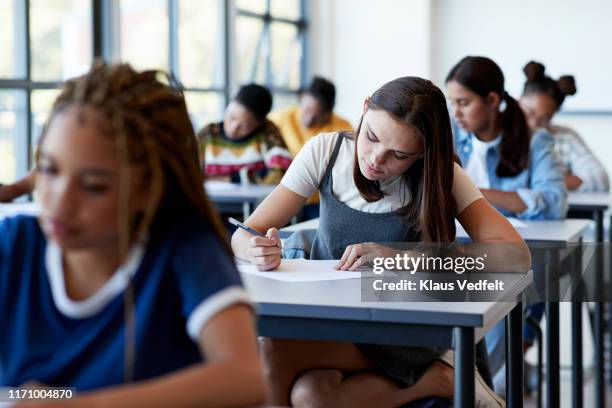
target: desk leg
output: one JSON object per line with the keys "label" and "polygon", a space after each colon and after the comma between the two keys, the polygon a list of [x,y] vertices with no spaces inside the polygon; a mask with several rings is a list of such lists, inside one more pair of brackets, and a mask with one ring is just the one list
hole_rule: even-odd
{"label": "desk leg", "polygon": [[[603,244],[605,240],[604,235],[604,211],[595,211],[593,214],[593,219],[596,224],[596,240],[597,244],[601,245],[601,250],[597,252],[598,269],[603,271],[606,264],[605,256],[603,248]],[[602,344],[601,349],[596,348],[596,358],[604,361],[606,348],[603,342],[603,338],[605,330],[604,321],[605,323],[605,307],[610,308],[610,304],[603,304],[595,306],[602,308],[601,312],[602,318],[601,325],[602,323]],[[612,358],[607,367],[602,365],[602,373],[596,372],[596,379],[599,379],[600,375],[603,376],[602,388],[605,385],[605,373],[609,373],[609,381],[612,385]],[[612,354],[612,333],[609,333],[607,347],[608,352]],[[612,327],[612,311],[609,310],[608,315],[608,332]],[[598,391],[597,393],[605,398],[605,390]],[[602,287],[605,287],[606,278],[602,276]],[[611,223],[610,232],[610,242],[612,242],[612,225]],[[608,282],[612,282],[612,277],[608,277]],[[605,404],[605,400],[602,398],[602,404]],[[612,271],[612,267],[607,269]],[[612,215],[610,219],[612,221]]]}
{"label": "desk leg", "polygon": [[582,341],[582,302],[572,302],[572,343],[573,347],[572,356],[572,389],[573,401],[572,406],[575,408],[582,408],[583,404],[583,367],[582,352],[583,348]]}
{"label": "desk leg", "polygon": [[507,338],[506,336],[508,346],[507,349],[506,364],[507,370],[506,375],[507,405],[510,407],[523,407],[523,356],[522,333],[523,323],[522,325],[523,313],[522,303],[518,303],[506,318]]}
{"label": "desk leg", "polygon": [[595,340],[594,338],[595,354],[595,384],[596,402],[595,406],[599,408],[605,407],[605,387],[604,364],[604,307],[605,303],[601,302],[597,302],[595,305],[594,320],[594,332]]}
{"label": "desk leg", "polygon": [[473,408],[475,404],[475,337],[474,328],[466,327],[457,327],[454,329],[455,347],[455,359],[454,380],[455,386],[454,407],[459,408]]}
{"label": "desk leg", "polygon": [[546,302],[547,329],[546,350],[547,361],[546,378],[547,385],[546,390],[546,396],[547,406],[552,407],[560,407],[560,375],[559,371],[560,367],[559,356],[559,303],[553,302]]}

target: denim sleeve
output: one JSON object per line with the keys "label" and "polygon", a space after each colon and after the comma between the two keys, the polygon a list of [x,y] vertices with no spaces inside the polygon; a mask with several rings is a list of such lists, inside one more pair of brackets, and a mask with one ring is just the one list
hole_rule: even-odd
{"label": "denim sleeve", "polygon": [[554,140],[546,131],[538,131],[532,136],[529,167],[530,181],[528,188],[520,188],[517,192],[528,208],[516,216],[521,219],[544,220],[565,219],[568,210],[567,195],[563,172],[563,166],[554,150]]}

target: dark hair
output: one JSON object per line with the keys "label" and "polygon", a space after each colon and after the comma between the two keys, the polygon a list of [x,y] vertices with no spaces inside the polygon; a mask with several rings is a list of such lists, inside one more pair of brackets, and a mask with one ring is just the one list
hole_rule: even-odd
{"label": "dark hair", "polygon": [[561,108],[566,96],[575,94],[577,90],[574,77],[570,75],[561,76],[558,80],[555,80],[545,74],[545,65],[535,61],[530,61],[523,69],[527,79],[524,85],[523,91],[523,95],[531,93],[542,93],[551,97],[556,102],[557,110]]}
{"label": "dark hair", "polygon": [[524,114],[517,101],[505,91],[504,78],[502,71],[496,63],[489,58],[478,56],[467,56],[457,63],[450,71],[445,82],[455,81],[485,99],[492,92],[498,94],[501,101],[505,102],[505,108],[501,113],[501,120],[502,134],[500,146],[500,159],[496,169],[496,174],[501,177],[511,177],[515,176],[528,166],[530,143],[531,134]]}
{"label": "dark hair", "polygon": [[317,99],[321,104],[325,112],[330,113],[332,112],[335,104],[335,100],[336,92],[334,84],[328,80],[319,76],[315,76],[312,80],[308,87],[304,89],[302,93],[307,93],[311,95]]}
{"label": "dark hair", "polygon": [[[413,128],[422,139],[424,147],[424,156],[416,161],[403,175],[404,180],[410,191],[410,203],[400,211],[406,222],[416,226],[421,240],[427,242],[449,242],[454,240],[456,231],[454,220],[456,213],[456,203],[451,193],[453,181],[455,156],[453,149],[453,140],[448,111],[444,94],[430,81],[416,77],[402,77],[387,83],[377,90],[367,102],[367,110],[382,110],[388,113],[392,118]],[[384,196],[377,181],[368,180],[360,171],[358,163],[358,154],[356,146],[353,168],[353,177],[360,194],[369,202],[377,201]],[[355,133],[355,144],[360,136],[361,121]]]}
{"label": "dark hair", "polygon": [[251,112],[252,112],[254,116],[261,120],[265,118],[270,111],[273,103],[272,96],[268,89],[265,87],[252,83],[241,87],[234,98],[235,101],[241,104]]}

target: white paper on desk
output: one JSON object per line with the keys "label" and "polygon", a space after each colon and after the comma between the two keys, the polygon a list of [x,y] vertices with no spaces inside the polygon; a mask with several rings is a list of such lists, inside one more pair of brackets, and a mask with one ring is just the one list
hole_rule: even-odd
{"label": "white paper on desk", "polygon": [[[520,220],[516,218],[512,217],[507,217],[507,219],[514,227],[518,229],[525,228],[527,227],[527,224]],[[463,229],[458,220],[455,220],[456,224],[456,227],[459,228]]]}
{"label": "white paper on desk", "polygon": [[361,277],[361,272],[357,271],[339,271],[333,268],[338,261],[336,260],[317,260],[295,259],[282,259],[280,267],[273,271],[260,271],[250,264],[239,264],[238,268],[240,272],[272,279],[288,282],[307,282],[333,280],[355,279]]}
{"label": "white paper on desk", "polygon": [[220,191],[235,190],[240,188],[241,186],[239,184],[226,181],[214,180],[210,180],[205,182],[205,189],[208,191]]}
{"label": "white paper on desk", "polygon": [[520,220],[516,218],[512,217],[507,217],[508,221],[516,228],[526,228],[527,226],[527,224]]}

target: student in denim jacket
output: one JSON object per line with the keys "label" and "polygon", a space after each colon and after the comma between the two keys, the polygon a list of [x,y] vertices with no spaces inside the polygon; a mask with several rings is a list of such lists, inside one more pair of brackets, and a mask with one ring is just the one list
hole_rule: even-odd
{"label": "student in denim jacket", "polygon": [[453,129],[456,153],[460,158],[465,170],[481,189],[486,199],[505,215],[529,220],[544,219],[564,219],[567,211],[567,195],[564,183],[563,168],[554,151],[554,140],[545,130],[538,130],[531,134],[523,113],[517,102],[504,89],[504,78],[500,69],[492,60],[482,57],[466,57],[453,68],[446,79],[448,94],[454,113]]}
{"label": "student in denim jacket", "polygon": [[[446,79],[447,90],[454,116],[453,127],[455,150],[468,174],[480,189],[486,199],[504,215],[530,220],[552,220],[565,218],[568,207],[563,167],[554,150],[554,140],[546,131],[541,129],[531,132],[518,102],[505,91],[503,73],[496,63],[488,58],[468,56],[464,58],[452,68]],[[490,356],[492,373],[499,372],[495,379],[495,383],[505,384],[503,365],[504,357],[504,324],[503,320],[486,337]],[[543,313],[543,303],[527,306],[527,312],[539,321]],[[524,330],[525,349],[529,347],[536,336],[531,330]]]}

